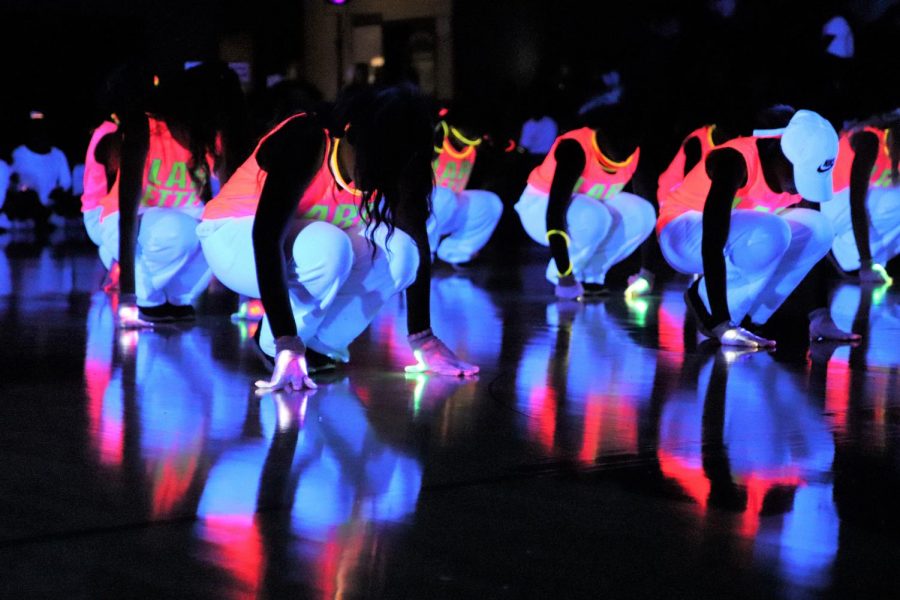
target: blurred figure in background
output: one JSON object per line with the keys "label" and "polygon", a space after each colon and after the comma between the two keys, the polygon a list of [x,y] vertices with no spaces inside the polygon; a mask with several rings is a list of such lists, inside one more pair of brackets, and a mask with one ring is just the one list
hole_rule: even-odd
{"label": "blurred figure in background", "polygon": [[55,209],[60,211],[66,194],[71,189],[71,171],[65,153],[51,143],[50,133],[45,114],[38,110],[32,110],[29,115],[29,121],[26,128],[26,142],[12,151],[12,175],[14,183],[14,192],[7,202],[6,209],[8,216],[15,221],[19,221],[45,232],[49,224],[49,220]]}
{"label": "blurred figure in background", "polygon": [[838,157],[834,175],[835,200],[822,206],[822,212],[828,217],[835,229],[835,237],[832,252],[840,268],[844,271],[859,270],[860,283],[879,285],[892,282],[883,266],[900,252],[900,175],[897,170],[900,148],[900,109],[872,119],[841,134]]}
{"label": "blurred figure in background", "polygon": [[503,210],[503,203],[495,193],[484,190],[472,190],[467,188],[476,160],[478,149],[484,138],[484,127],[480,125],[472,110],[458,106],[444,111],[442,118],[435,129],[433,170],[435,174],[435,186],[432,198],[432,213],[428,221],[428,234],[431,251],[440,259],[456,267],[464,266],[475,258],[480,250],[486,245],[500,220]]}

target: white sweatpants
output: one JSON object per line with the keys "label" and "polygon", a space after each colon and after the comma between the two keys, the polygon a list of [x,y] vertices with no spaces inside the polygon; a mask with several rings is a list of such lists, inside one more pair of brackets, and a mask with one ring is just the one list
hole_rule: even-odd
{"label": "white sweatpants", "polygon": [[[414,240],[397,228],[389,241],[386,226],[375,229],[374,239],[376,248],[374,257],[362,226],[345,231],[323,221],[305,221],[293,244],[292,253],[287,262],[288,288],[298,334],[308,347],[339,360],[349,361],[348,345],[365,330],[388,299],[414,282],[419,266],[418,250]],[[252,241],[253,216],[203,221],[197,228],[203,251],[215,276],[227,287],[240,294],[256,298],[260,297]],[[260,337],[263,351],[275,355],[275,345],[268,319],[264,318]]]}
{"label": "white sweatpants", "polygon": [[[736,210],[732,212],[729,235],[724,249],[728,306],[732,321],[739,323],[749,314],[754,323],[762,324],[767,321],[819,260],[826,255],[833,241],[833,230],[827,218],[814,209],[789,209],[778,215],[748,210]],[[685,274],[703,273],[702,251],[703,215],[698,211],[688,211],[665,226],[660,235],[660,247],[665,258],[674,269]],[[699,293],[705,305],[710,309],[705,280],[700,283]]]}
{"label": "white sweatpants", "polygon": [[[568,235],[572,238],[568,253],[576,280],[586,283],[604,283],[606,275],[610,268],[630,255],[652,233],[656,223],[656,213],[651,203],[635,194],[621,192],[614,197],[602,201],[580,193],[573,196],[566,215]],[[528,235],[541,245],[548,246],[546,221],[548,195],[529,185],[523,193],[515,208]],[[558,283],[558,272],[555,261],[550,259],[546,272],[547,280],[554,284]]]}
{"label": "white sweatpants", "polygon": [[[866,205],[869,221],[870,250],[874,261],[883,265],[900,253],[900,188],[871,188],[867,196]],[[860,269],[860,257],[853,232],[848,188],[836,193],[832,201],[822,204],[821,211],[832,223],[835,233],[835,237],[832,247],[833,254],[841,268],[846,271]]]}
{"label": "white sweatpants", "polygon": [[83,217],[85,228],[89,238],[98,248],[101,261],[106,268],[109,269],[113,261],[112,257],[102,244],[102,237],[100,229],[100,219],[102,211],[102,206],[83,212]]}
{"label": "white sweatpants", "polygon": [[[135,257],[135,280],[138,306],[148,307],[161,305],[167,302],[177,305],[189,305],[207,286],[211,278],[211,273],[202,253],[196,233],[198,220],[176,209],[153,207],[148,209],[140,216]],[[119,257],[119,212],[109,216],[100,223],[101,252],[118,261]]]}
{"label": "white sweatpants", "polygon": [[469,261],[487,244],[502,215],[503,205],[499,197],[492,192],[481,190],[467,190],[457,193],[447,188],[436,186],[432,195],[433,213],[427,223],[428,236],[431,252],[446,262],[455,264]]}

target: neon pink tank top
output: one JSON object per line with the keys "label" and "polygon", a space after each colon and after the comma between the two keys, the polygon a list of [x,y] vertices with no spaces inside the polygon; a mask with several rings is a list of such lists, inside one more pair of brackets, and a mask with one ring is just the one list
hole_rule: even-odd
{"label": "neon pink tank top", "polygon": [[[138,209],[139,214],[152,207],[161,207],[175,209],[199,218],[203,210],[203,202],[199,192],[202,188],[203,181],[196,180],[199,173],[191,174],[189,166],[192,156],[189,150],[177,142],[164,121],[149,117],[149,145],[143,173],[143,190]],[[119,175],[111,189],[100,202],[103,207],[101,220],[119,211]],[[210,167],[213,160],[209,157]]]}
{"label": "neon pink tank top", "polygon": [[[771,190],[765,180],[756,143],[758,137],[744,137],[733,139],[723,144],[718,148],[730,148],[740,152],[745,161],[747,170],[747,183],[736,192],[733,208],[771,212],[777,211],[800,202],[802,198],[798,194],[778,193]],[[688,173],[681,185],[665,197],[660,197],[660,215],[656,229],[660,231],[675,218],[688,211],[703,211],[711,185],[711,180],[707,174],[705,166],[699,165]]]}
{"label": "neon pink tank top", "polygon": [[433,161],[433,168],[436,178],[436,185],[447,188],[458,193],[465,189],[469,181],[476,157],[476,150],[475,146],[469,146],[461,152],[457,151],[451,144],[446,136],[440,152]]}
{"label": "neon pink tank top", "polygon": [[81,199],[81,212],[87,212],[98,207],[109,191],[106,170],[104,166],[96,161],[95,152],[98,144],[105,136],[117,131],[117,125],[109,121],[104,121],[94,130],[89,143],[85,160],[85,165],[83,181],[83,193]]}
{"label": "neon pink tank top", "polygon": [[586,195],[601,200],[611,198],[618,194],[631,179],[638,165],[640,151],[639,147],[626,161],[614,162],[604,155],[597,145],[594,133],[590,128],[582,128],[568,132],[557,138],[543,162],[530,173],[528,180],[528,184],[544,193],[549,193],[551,184],[556,168],[555,150],[562,140],[572,139],[579,143],[586,156],[586,165],[572,193]]}
{"label": "neon pink tank top", "polygon": [[851,145],[850,138],[856,133],[863,131],[875,134],[879,141],[879,146],[876,159],[870,178],[870,187],[888,187],[892,185],[891,178],[891,164],[889,139],[893,132],[889,129],[884,130],[869,126],[845,132],[840,136],[838,154],[834,170],[833,189],[836,193],[849,187],[852,164],[855,158],[855,152]]}
{"label": "neon pink tank top", "polygon": [[685,175],[684,170],[686,162],[686,156],[684,148],[687,142],[693,138],[697,139],[701,146],[700,164],[704,161],[709,152],[716,148],[712,136],[715,126],[709,125],[696,129],[685,138],[671,164],[659,177],[657,197],[659,198],[674,191],[684,181]]}
{"label": "neon pink tank top", "polygon": [[[296,214],[299,218],[326,221],[344,229],[354,226],[361,220],[359,212],[359,193],[352,185],[345,182],[337,170],[336,155],[337,143],[323,130],[325,141],[322,163],[300,200]],[[288,118],[263,137],[252,154],[224,185],[217,196],[206,205],[202,219],[207,220],[255,216],[260,196],[267,174],[257,163],[257,154],[261,145],[272,135],[293,119],[306,117],[304,113]]]}

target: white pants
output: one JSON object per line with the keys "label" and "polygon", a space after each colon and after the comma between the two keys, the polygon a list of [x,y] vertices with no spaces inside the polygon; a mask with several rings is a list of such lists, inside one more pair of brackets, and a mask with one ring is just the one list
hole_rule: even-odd
{"label": "white pants", "polygon": [[477,252],[487,244],[502,215],[503,205],[499,197],[492,192],[480,190],[467,190],[457,193],[447,188],[436,186],[432,195],[433,213],[427,223],[428,236],[431,252],[448,263],[462,263],[471,260]]}
{"label": "white pants", "polygon": [[98,246],[100,258],[104,266],[109,269],[113,261],[112,257],[102,244],[102,237],[100,227],[100,218],[102,211],[102,206],[83,212],[84,225],[89,238],[94,244]]}
{"label": "white pants", "polygon": [[[388,299],[413,283],[418,272],[419,258],[415,242],[403,231],[396,229],[390,240],[386,239],[387,227],[375,229],[375,257],[361,226],[345,231],[323,221],[304,221],[287,262],[288,287],[298,334],[307,346],[319,352],[344,361],[349,359],[348,345],[365,330]],[[203,221],[197,228],[203,251],[215,276],[227,287],[240,294],[256,298],[260,297],[252,240],[253,216]],[[260,337],[262,349],[270,355],[275,355],[275,342],[267,317],[263,319]]]}
{"label": "white pants", "polygon": [[[866,202],[869,224],[870,251],[875,262],[885,264],[896,255],[900,254],[900,188],[870,188]],[[838,263],[843,270],[850,271],[860,268],[860,257],[852,227],[849,188],[836,193],[832,201],[822,204],[821,211],[832,223],[835,233],[832,251]]]}
{"label": "white pants", "polygon": [[[609,268],[631,255],[653,231],[656,223],[656,213],[651,203],[641,197],[625,192],[621,192],[614,197],[603,201],[579,193],[573,196],[566,215],[568,235],[571,239],[569,255],[576,281],[603,284]],[[515,208],[528,235],[541,245],[548,246],[546,222],[548,195],[529,185],[525,190]],[[549,282],[558,283],[558,272],[555,261],[551,259],[548,265],[546,275]]]}
{"label": "white pants", "polygon": [[[176,209],[153,207],[148,209],[140,216],[135,255],[135,280],[138,306],[148,307],[161,305],[167,302],[177,305],[189,305],[207,286],[212,275],[202,253],[196,233],[197,219]],[[101,257],[105,253],[114,260],[119,260],[119,212],[109,216],[100,223]]]}
{"label": "white pants", "polygon": [[[778,215],[748,210],[732,211],[729,235],[724,249],[728,308],[733,322],[740,323],[748,314],[755,323],[761,324],[767,321],[819,260],[826,255],[833,241],[833,230],[827,218],[817,211],[809,209],[789,209]],[[665,226],[660,235],[660,246],[663,254],[671,266],[683,274],[703,273],[702,247],[703,215],[698,211],[688,211]],[[708,310],[709,304],[705,280],[700,283],[699,293]]]}

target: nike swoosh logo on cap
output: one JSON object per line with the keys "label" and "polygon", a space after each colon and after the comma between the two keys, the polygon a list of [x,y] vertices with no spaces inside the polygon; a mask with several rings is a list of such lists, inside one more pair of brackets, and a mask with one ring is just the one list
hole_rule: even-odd
{"label": "nike swoosh logo on cap", "polygon": [[822,165],[817,168],[817,172],[822,173],[827,172],[833,168],[836,159],[827,159]]}

